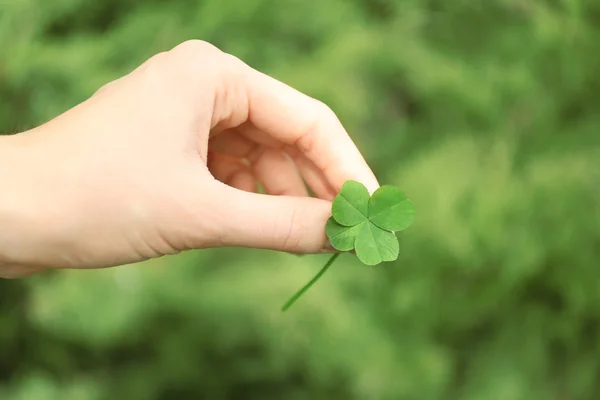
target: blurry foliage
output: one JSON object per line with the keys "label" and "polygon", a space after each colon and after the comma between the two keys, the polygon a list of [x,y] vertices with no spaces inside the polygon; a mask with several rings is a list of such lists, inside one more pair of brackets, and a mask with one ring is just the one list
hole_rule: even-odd
{"label": "blurry foliage", "polygon": [[17,132],[46,121],[88,97],[100,86],[130,71],[153,54],[191,38],[206,39],[258,68],[333,106],[383,183],[399,185],[415,203],[418,217],[413,227],[400,235],[400,260],[371,269],[342,256],[328,275],[286,314],[278,306],[325,261],[321,256],[298,257],[259,250],[216,250],[191,253],[103,271],[56,271],[19,281],[0,282],[0,398],[5,399],[288,399],[557,399],[593,399],[600,390],[600,133],[600,27],[600,3],[594,0],[457,0],[251,1],[33,0],[0,0],[0,132]]}

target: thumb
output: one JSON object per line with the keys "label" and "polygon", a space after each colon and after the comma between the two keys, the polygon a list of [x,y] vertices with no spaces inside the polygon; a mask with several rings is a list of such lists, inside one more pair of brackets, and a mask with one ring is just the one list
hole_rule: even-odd
{"label": "thumb", "polygon": [[221,242],[223,246],[236,246],[258,248],[301,253],[311,253],[330,252],[326,248],[328,242],[325,230],[326,223],[331,214],[331,203],[324,200],[307,197],[277,196],[253,193],[239,190],[223,184],[219,186],[218,207],[223,219],[220,230]]}
{"label": "thumb", "polygon": [[41,272],[46,269],[44,267],[32,265],[25,265],[7,264],[0,262],[0,279],[13,279],[27,277],[34,274]]}

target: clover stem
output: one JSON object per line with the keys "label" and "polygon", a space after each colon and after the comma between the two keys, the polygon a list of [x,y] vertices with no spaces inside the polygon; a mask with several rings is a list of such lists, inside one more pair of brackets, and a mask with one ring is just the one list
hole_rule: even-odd
{"label": "clover stem", "polygon": [[299,298],[316,282],[320,279],[320,278],[327,270],[341,253],[336,253],[330,258],[324,266],[307,284],[288,300],[282,308],[282,311],[285,311]]}

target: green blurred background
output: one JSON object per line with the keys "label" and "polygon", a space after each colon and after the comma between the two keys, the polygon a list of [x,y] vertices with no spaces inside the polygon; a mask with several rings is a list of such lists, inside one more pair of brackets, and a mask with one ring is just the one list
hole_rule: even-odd
{"label": "green blurred background", "polygon": [[279,307],[320,268],[328,256],[296,256],[260,250],[215,250],[194,252],[124,267],[98,271],[62,271],[0,283],[0,400],[190,399],[529,399],[592,399],[600,397],[600,7],[598,0],[401,0],[258,0],[150,0],[0,0],[0,132],[14,133],[44,122],[87,98],[102,85],[130,71],[152,55],[192,38],[207,40],[265,72],[329,104],[336,111],[382,182],[401,187],[418,209],[416,223],[400,235],[400,260],[375,267],[364,267],[350,255],[341,257],[324,278],[285,314]]}

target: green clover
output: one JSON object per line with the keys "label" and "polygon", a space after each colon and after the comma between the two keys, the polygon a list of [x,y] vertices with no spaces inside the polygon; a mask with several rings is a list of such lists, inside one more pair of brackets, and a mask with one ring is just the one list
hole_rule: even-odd
{"label": "green clover", "polygon": [[403,193],[395,187],[387,185],[380,187],[370,196],[364,185],[355,181],[346,181],[333,202],[332,209],[332,216],[327,223],[326,228],[327,235],[333,247],[340,251],[348,251],[355,250],[356,254],[360,261],[367,265],[375,265],[385,261],[393,261],[397,259],[399,251],[398,241],[394,233],[405,229],[413,222],[415,213],[413,205]]}
{"label": "green clover", "polygon": [[[397,259],[399,252],[399,244],[395,233],[405,229],[411,225],[414,220],[415,212],[413,205],[403,192],[394,186],[385,185],[378,188],[371,197],[364,184],[351,180],[345,182],[332,204],[332,215],[326,223],[326,234],[333,247],[338,251],[345,252],[354,250],[359,260],[367,265],[376,265],[382,262],[393,261]],[[287,309],[322,276],[340,254],[336,253],[328,261],[317,275],[284,305],[283,312]]]}

